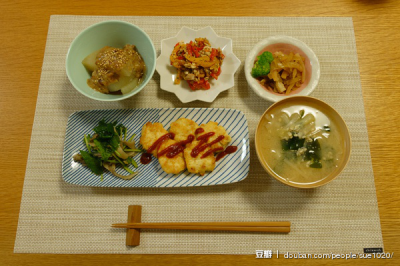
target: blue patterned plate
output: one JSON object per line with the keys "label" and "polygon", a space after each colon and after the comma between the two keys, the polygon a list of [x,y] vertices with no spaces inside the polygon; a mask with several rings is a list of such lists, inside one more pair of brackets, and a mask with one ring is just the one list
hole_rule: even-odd
{"label": "blue patterned plate", "polygon": [[[166,108],[162,109],[134,109],[100,110],[79,111],[72,114],[69,118],[67,125],[63,156],[62,173],[63,178],[66,182],[83,186],[104,187],[184,187],[217,185],[238,182],[246,178],[249,172],[250,152],[248,127],[245,115],[240,111],[232,109],[204,108]],[[108,122],[118,121],[128,127],[128,135],[136,134],[134,139],[137,146],[141,148],[139,143],[142,126],[148,122],[160,122],[168,130],[171,123],[182,117],[192,119],[200,125],[211,121],[217,122],[225,128],[232,139],[230,144],[239,147],[236,152],[225,157],[217,162],[214,171],[208,173],[203,176],[192,174],[187,171],[177,175],[164,173],[157,160],[153,159],[150,164],[144,165],[140,163],[140,153],[133,158],[138,162],[138,169],[131,168],[139,173],[132,180],[124,180],[114,176],[106,171],[103,176],[103,180],[98,176],[94,174],[86,167],[73,161],[72,157],[82,149],[86,149],[83,139],[84,134],[93,134],[92,130],[103,117]]]}

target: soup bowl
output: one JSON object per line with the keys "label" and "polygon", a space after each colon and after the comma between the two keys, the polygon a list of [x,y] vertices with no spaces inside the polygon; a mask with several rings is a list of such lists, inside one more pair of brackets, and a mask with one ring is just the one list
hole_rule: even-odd
{"label": "soup bowl", "polygon": [[346,123],[337,111],[325,102],[309,96],[296,96],[286,98],[270,106],[260,118],[255,134],[255,145],[258,158],[261,164],[268,174],[284,184],[298,188],[313,188],[322,186],[334,180],[342,171],[349,161],[351,150],[351,139]]}

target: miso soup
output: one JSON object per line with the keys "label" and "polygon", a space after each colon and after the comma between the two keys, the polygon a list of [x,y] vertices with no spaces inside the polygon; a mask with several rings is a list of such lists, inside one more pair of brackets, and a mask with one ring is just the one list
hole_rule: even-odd
{"label": "miso soup", "polygon": [[344,154],[347,147],[337,121],[330,117],[315,104],[310,103],[306,105],[302,104],[296,104],[292,102],[281,104],[274,108],[263,117],[258,127],[256,135],[258,146],[257,150],[260,158],[266,162],[272,172],[285,181],[284,183],[301,184],[311,184],[322,180],[326,178],[341,166],[345,158]]}

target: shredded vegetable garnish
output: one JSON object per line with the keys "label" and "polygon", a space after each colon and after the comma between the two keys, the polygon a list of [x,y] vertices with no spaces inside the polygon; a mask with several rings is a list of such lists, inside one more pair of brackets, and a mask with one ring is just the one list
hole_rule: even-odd
{"label": "shredded vegetable garnish", "polygon": [[170,56],[171,65],[178,69],[178,73],[174,81],[174,84],[180,84],[181,80],[186,80],[192,90],[199,90],[201,89],[208,90],[211,86],[209,82],[212,77],[217,80],[221,72],[221,67],[224,57],[225,57],[220,48],[212,48],[207,38],[196,38],[194,43],[192,40],[188,43],[180,42],[176,44]]}
{"label": "shredded vegetable garnish", "polygon": [[[74,155],[73,159],[78,162],[80,162],[90,168],[93,173],[101,176],[101,180],[103,180],[104,169],[106,169],[116,176],[123,179],[131,179],[138,173],[132,171],[129,167],[130,163],[137,169],[137,164],[132,157],[142,150],[137,149],[133,140],[134,134],[127,141],[127,128],[121,124],[118,125],[117,122],[107,123],[103,120],[99,121],[99,125],[92,130],[96,133],[91,136],[89,135],[84,135],[83,140],[87,150],[80,150],[80,153]],[[130,174],[126,175],[117,174],[116,169],[117,164],[121,166]]]}
{"label": "shredded vegetable garnish", "polygon": [[300,87],[305,81],[306,76],[305,59],[297,53],[293,53],[285,54],[281,52],[275,52],[273,55],[267,51],[257,57],[258,59],[255,63],[252,73],[252,77],[259,79],[262,85],[270,87],[275,92],[282,94],[288,94]]}

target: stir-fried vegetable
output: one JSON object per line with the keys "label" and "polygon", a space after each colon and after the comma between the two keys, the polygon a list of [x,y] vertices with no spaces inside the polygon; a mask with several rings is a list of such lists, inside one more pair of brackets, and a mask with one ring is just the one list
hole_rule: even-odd
{"label": "stir-fried vegetable", "polygon": [[259,80],[261,85],[268,87],[276,93],[287,94],[300,87],[306,80],[306,74],[305,59],[298,53],[294,54],[294,53],[285,54],[281,52],[275,52],[273,55],[271,52],[265,51],[261,55],[257,56],[257,60],[252,68],[251,75],[255,78]]}
{"label": "stir-fried vegetable", "polygon": [[207,38],[196,38],[194,42],[190,41],[189,43],[180,42],[176,44],[170,56],[171,65],[178,69],[178,74],[173,82],[179,85],[181,80],[186,80],[192,90],[197,90],[202,89],[207,90],[211,88],[209,81],[212,77],[217,80],[221,72],[221,67],[224,57],[225,57],[220,48],[212,48]]}
{"label": "stir-fried vegetable", "polygon": [[292,91],[300,87],[305,82],[306,74],[305,62],[305,58],[301,57],[299,53],[293,54],[294,53],[285,54],[281,52],[274,52],[274,59],[271,64],[270,68],[270,72],[267,79],[263,82],[266,82],[275,92],[288,94]]}
{"label": "stir-fried vegetable", "polygon": [[[104,168],[106,169],[116,176],[125,179],[130,179],[137,174],[129,168],[130,163],[137,169],[137,164],[132,158],[137,152],[141,152],[141,150],[137,149],[133,140],[134,134],[127,140],[127,128],[121,124],[116,122],[110,123],[106,123],[104,119],[99,122],[99,124],[92,130],[96,133],[91,136],[89,135],[84,135],[84,142],[88,151],[80,150],[80,153],[74,156],[74,160],[81,162],[87,166],[95,174],[103,177]],[[124,176],[116,173],[116,165],[122,166],[129,174]]]}

